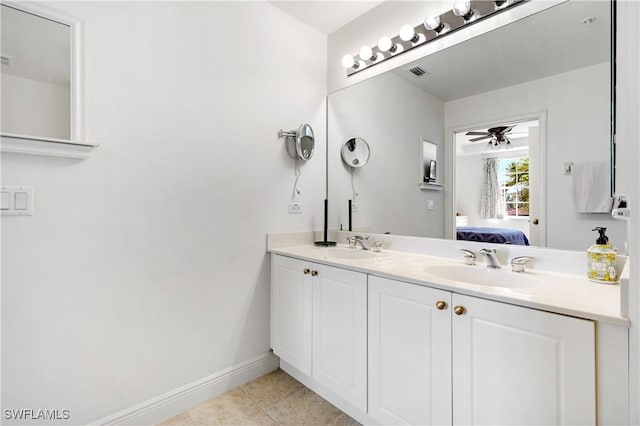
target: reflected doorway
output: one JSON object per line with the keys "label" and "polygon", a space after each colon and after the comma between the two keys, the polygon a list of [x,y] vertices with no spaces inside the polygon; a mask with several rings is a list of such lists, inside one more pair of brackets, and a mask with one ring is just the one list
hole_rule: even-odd
{"label": "reflected doorway", "polygon": [[473,127],[468,130],[454,132],[455,176],[454,222],[456,239],[474,241],[524,245],[545,246],[545,239],[543,211],[544,190],[540,177],[541,173],[540,160],[541,145],[540,119],[499,122]]}

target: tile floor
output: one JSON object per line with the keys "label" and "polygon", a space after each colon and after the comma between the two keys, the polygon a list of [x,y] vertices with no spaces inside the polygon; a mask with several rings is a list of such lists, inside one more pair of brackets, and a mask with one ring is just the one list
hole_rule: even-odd
{"label": "tile floor", "polygon": [[304,386],[282,370],[277,370],[251,382],[216,397],[162,422],[157,426],[188,425],[317,425],[360,426],[356,421]]}

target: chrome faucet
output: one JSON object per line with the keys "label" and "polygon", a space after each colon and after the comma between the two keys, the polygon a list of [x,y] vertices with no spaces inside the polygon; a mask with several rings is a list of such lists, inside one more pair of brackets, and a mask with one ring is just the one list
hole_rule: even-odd
{"label": "chrome faucet", "polygon": [[516,257],[511,260],[512,270],[512,271],[517,272],[525,272],[525,268],[528,263],[534,260],[534,258],[529,256],[519,256],[521,257]]}
{"label": "chrome faucet", "polygon": [[465,249],[459,249],[463,252],[465,264],[468,265],[474,266],[476,263],[477,256],[473,251]]}
{"label": "chrome faucet", "polygon": [[380,240],[377,240],[373,242],[373,246],[371,249],[372,252],[380,253],[381,252],[381,248],[384,242]]}
{"label": "chrome faucet", "polygon": [[355,244],[359,244],[363,250],[369,250],[370,248],[367,242],[365,241],[369,239],[369,236],[365,237],[364,237],[357,235],[353,237],[355,242]]}
{"label": "chrome faucet", "polygon": [[371,250],[372,252],[381,253],[381,248],[384,242],[379,240],[374,240],[372,244],[367,243],[367,240],[369,240],[369,236],[364,237],[362,236],[355,235],[351,236],[345,237],[349,244],[349,248],[356,249],[358,244],[364,250]]}
{"label": "chrome faucet", "polygon": [[497,250],[495,249],[482,249],[478,252],[485,256],[485,262],[488,268],[501,268],[500,260],[498,259],[497,254]]}

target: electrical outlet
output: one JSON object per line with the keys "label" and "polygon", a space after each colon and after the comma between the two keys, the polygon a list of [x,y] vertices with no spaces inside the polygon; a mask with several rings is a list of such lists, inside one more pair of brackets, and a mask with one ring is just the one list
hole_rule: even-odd
{"label": "electrical outlet", "polygon": [[434,210],[435,206],[435,204],[434,200],[427,200],[427,209],[430,210]]}
{"label": "electrical outlet", "polygon": [[357,204],[353,203],[351,205],[352,213],[354,213],[358,211],[358,207]]}
{"label": "electrical outlet", "polygon": [[289,205],[289,214],[300,214],[302,213],[301,206],[302,208],[301,203],[295,202],[290,202]]}

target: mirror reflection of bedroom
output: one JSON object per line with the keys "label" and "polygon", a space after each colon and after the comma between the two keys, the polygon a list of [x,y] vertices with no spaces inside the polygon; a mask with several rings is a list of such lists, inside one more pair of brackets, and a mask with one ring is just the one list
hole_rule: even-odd
{"label": "mirror reflection of bedroom", "polygon": [[539,178],[540,165],[538,160],[541,146],[538,118],[515,122],[500,122],[455,133],[456,155],[455,163],[456,177],[456,239],[463,240],[523,245],[541,245],[540,232],[545,222],[543,217],[540,200],[544,198]]}

